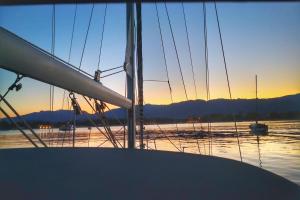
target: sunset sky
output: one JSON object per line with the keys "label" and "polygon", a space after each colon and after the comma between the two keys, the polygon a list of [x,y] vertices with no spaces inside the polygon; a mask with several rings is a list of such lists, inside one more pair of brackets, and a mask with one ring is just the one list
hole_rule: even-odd
{"label": "sunset sky", "polygon": [[[300,2],[291,3],[217,3],[219,15],[233,98],[255,98],[255,74],[258,74],[258,94],[260,98],[268,98],[300,93]],[[48,5],[41,6],[0,6],[0,25],[23,38],[50,52],[51,46],[51,22],[52,6]],[[113,67],[121,66],[124,60],[126,41],[125,23],[126,17],[125,4],[110,4],[108,6],[100,69],[104,70]],[[166,76],[158,26],[154,4],[143,4],[143,43],[144,79],[153,79],[166,80]],[[207,3],[208,42],[211,98],[229,98],[216,18],[213,3]],[[202,3],[185,3],[188,26],[198,94],[198,99],[205,99],[205,76],[203,22]],[[49,85],[25,77],[22,81],[23,89],[18,92],[12,92],[7,98],[18,111],[22,114],[49,109]],[[172,23],[189,99],[195,99],[192,75],[185,32],[183,15],[180,4],[171,3],[168,7]],[[163,4],[158,4],[159,12],[166,51],[166,55],[175,102],[186,100],[185,97],[170,31],[165,10]],[[71,37],[72,23],[75,7],[74,5],[56,5],[56,28],[55,55],[67,61]],[[82,65],[82,69],[93,74],[97,67],[104,8],[104,4],[96,4],[93,16]],[[75,27],[73,48],[70,62],[78,67],[92,4],[78,5],[77,21]],[[166,83],[144,82],[145,102],[155,104],[170,104],[168,87]],[[125,73],[102,79],[103,84],[121,94],[125,94]],[[0,91],[2,95],[15,78],[15,74],[0,69]],[[62,108],[63,89],[55,88],[55,110]],[[86,105],[82,102],[83,109],[89,110]]]}

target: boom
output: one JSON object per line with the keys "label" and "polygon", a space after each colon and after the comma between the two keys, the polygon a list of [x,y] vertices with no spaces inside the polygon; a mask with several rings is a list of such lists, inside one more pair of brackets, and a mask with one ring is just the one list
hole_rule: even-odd
{"label": "boom", "polygon": [[79,72],[78,70],[71,68],[69,64],[50,54],[44,51],[7,30],[1,27],[0,28],[0,67],[29,77],[55,86],[71,91],[115,105],[121,107],[128,109],[132,107],[132,102],[127,98],[108,88]]}

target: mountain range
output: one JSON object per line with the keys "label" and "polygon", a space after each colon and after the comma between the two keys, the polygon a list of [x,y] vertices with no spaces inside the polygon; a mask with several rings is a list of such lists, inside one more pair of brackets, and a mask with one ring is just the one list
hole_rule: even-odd
{"label": "mountain range", "polygon": [[[236,99],[232,100],[226,99],[217,99],[206,101],[198,99],[200,100],[193,100],[180,102],[167,105],[156,105],[148,104],[144,105],[144,119],[159,119],[182,120],[194,117],[203,117],[211,115],[223,115],[238,114],[243,115],[251,113],[255,113],[256,99]],[[259,115],[264,116],[268,115],[271,113],[297,113],[298,118],[300,113],[300,93],[298,94],[285,96],[281,97],[265,99],[260,99],[257,101],[258,111]],[[27,114],[23,116],[26,121],[31,122],[38,122],[42,123],[44,122],[59,123],[71,120],[74,116],[73,111],[65,110],[58,110],[53,112],[47,111],[43,111]],[[112,118],[124,119],[126,116],[126,111],[120,107],[106,112],[106,117],[114,119]],[[90,114],[84,111],[81,115],[77,116],[77,121],[86,121],[88,115],[93,119],[97,118],[94,114]],[[2,123],[8,119],[1,119]]]}

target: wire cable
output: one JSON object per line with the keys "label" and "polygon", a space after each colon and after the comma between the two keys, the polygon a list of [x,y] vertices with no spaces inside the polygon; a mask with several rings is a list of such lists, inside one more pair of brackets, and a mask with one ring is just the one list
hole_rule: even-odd
{"label": "wire cable", "polygon": [[166,136],[168,135],[162,130],[160,126],[156,123],[155,125],[159,128],[160,132],[164,134],[165,136],[174,147],[180,152],[182,152],[181,149],[178,148],[175,144],[176,143],[173,143],[169,137],[170,136]]}
{"label": "wire cable", "polygon": [[[102,117],[104,116],[99,116],[100,119],[107,134],[107,135],[102,132],[101,129],[100,130],[94,121],[93,123],[93,120],[89,118],[89,122],[90,120],[96,128],[104,135],[108,138],[113,145],[114,147],[118,148],[117,142],[121,147],[123,147],[120,142],[116,139],[112,133],[111,129],[110,128],[106,123],[104,118]],[[95,109],[85,96],[82,95],[82,96],[88,104],[92,109],[95,113],[96,111]]]}
{"label": "wire cable", "polygon": [[124,72],[123,68],[122,70],[115,72],[114,72],[110,74],[105,75],[100,78],[103,78],[108,77],[119,73]]}
{"label": "wire cable", "polygon": [[145,82],[164,82],[169,83],[169,81],[161,80],[155,80],[149,79],[151,80],[142,80]]}
{"label": "wire cable", "polygon": [[107,7],[107,3],[105,3],[104,17],[103,20],[102,29],[101,38],[99,52],[99,56],[98,61],[97,70],[99,70],[101,58],[102,50],[103,41],[105,26],[106,21]]}
{"label": "wire cable", "polygon": [[[68,63],[70,63],[71,56],[73,44],[74,34],[76,21],[77,17],[77,13],[78,7],[77,2],[75,5],[75,9],[73,18],[72,29],[70,42],[70,46],[68,56]],[[66,94],[66,90],[64,90],[63,94],[62,109],[62,111],[64,107],[64,103]],[[65,130],[63,137],[62,144],[62,148],[63,146],[66,132]],[[70,120],[65,124],[69,124],[72,119]],[[67,102],[68,104],[68,111],[69,109],[69,101]],[[73,124],[75,124],[74,121]],[[70,96],[70,91],[69,94]]]}
{"label": "wire cable", "polygon": [[[156,13],[157,22],[159,30],[161,43],[161,49],[162,47],[164,61],[166,74],[167,78],[167,82],[169,87],[169,91],[170,95],[171,103],[174,103],[172,91],[172,88],[170,82],[169,72],[166,58],[164,42],[161,28],[161,24],[158,11],[157,3],[155,3]],[[174,125],[176,125],[176,129],[177,133],[179,132],[177,123]],[[181,142],[179,139],[179,141],[181,147]],[[153,80],[148,80],[151,81],[155,81]],[[156,82],[158,82],[157,80]]]}
{"label": "wire cable", "polygon": [[[226,73],[227,83],[230,99],[232,100],[232,95],[230,85],[228,73],[226,61],[224,49],[222,37],[220,25],[219,21],[218,12],[217,8],[216,1],[214,1],[214,5],[215,11],[217,22],[218,27],[219,35],[221,46],[223,58],[225,70]],[[239,138],[239,133],[237,129],[237,124],[236,119],[234,114],[233,113],[233,118],[235,127],[235,131],[237,136],[237,140],[239,149],[240,158],[241,162],[243,162],[241,150]]]}
{"label": "wire cable", "polygon": [[[55,59],[55,37],[56,17],[56,8],[54,3],[52,6],[52,26],[51,28],[52,32],[51,37],[52,35],[51,48],[51,53],[52,59]],[[53,112],[54,108],[54,86],[52,85],[50,85],[50,111]],[[51,126],[51,132],[50,136],[49,145],[51,145],[52,138],[53,134],[53,123]],[[50,132],[50,129],[49,130]]]}
{"label": "wire cable", "polygon": [[117,66],[119,67],[114,67],[109,69],[103,70],[101,70],[101,74],[102,73],[110,71],[121,68],[124,68],[124,66]]}
{"label": "wire cable", "polygon": [[90,15],[87,29],[85,37],[84,44],[82,52],[80,61],[79,68],[80,69],[82,65],[82,62],[86,46],[88,36],[90,28],[92,18],[94,9],[94,4],[93,2],[91,11]]}
{"label": "wire cable", "polygon": [[[53,6],[53,13],[52,18],[53,16],[52,21],[52,43],[51,52],[54,57],[55,54],[55,41],[56,37],[55,39],[56,29],[55,31],[56,25],[56,8],[54,3]],[[55,110],[54,109],[54,87],[52,84],[52,94],[51,99],[52,97],[51,102],[51,111]]]}
{"label": "wire cable", "polygon": [[168,82],[170,94],[172,104],[173,102],[172,88],[171,88],[169,75],[167,62],[166,57],[165,51],[165,47],[164,45],[162,33],[160,20],[158,10],[157,3],[155,3],[156,11],[156,16],[159,29],[161,43],[163,54],[164,61],[166,74]]}
{"label": "wire cable", "polygon": [[[55,4],[53,4],[52,7],[52,13],[51,30],[51,52],[52,58],[54,58],[55,44]],[[53,103],[54,95],[54,91],[53,91],[54,89],[52,85],[50,85],[50,111],[54,110],[53,109]]]}
{"label": "wire cable", "polygon": [[181,5],[183,13],[184,19],[185,28],[186,36],[188,47],[190,62],[191,67],[192,71],[193,79],[195,94],[195,98],[198,99],[197,89],[196,84],[195,77],[194,68],[192,56],[190,42],[189,36],[189,32],[188,30],[186,17],[185,8],[183,3],[182,1]]}
{"label": "wire cable", "polygon": [[14,124],[19,131],[26,137],[29,142],[30,140],[30,142],[33,146],[37,148],[40,147],[26,134],[27,133],[23,131],[20,125],[18,125],[18,123],[13,120],[14,119],[10,117],[2,108],[3,107],[0,107],[0,111],[5,115],[3,116],[6,116],[9,121]]}
{"label": "wire cable", "polygon": [[78,7],[76,2],[75,8],[73,20],[72,30],[70,44],[69,52],[68,57],[68,62],[70,62],[71,55],[73,43],[74,33],[76,21],[77,13],[77,11]]}
{"label": "wire cable", "polygon": [[165,8],[168,20],[169,27],[171,32],[173,44],[175,49],[176,55],[177,60],[180,72],[182,82],[186,98],[188,101],[188,97],[186,88],[184,80],[183,75],[181,64],[180,62],[178,53],[176,44],[175,40],[172,26],[171,21],[169,15],[168,9],[166,3],[164,3]]}
{"label": "wire cable", "polygon": [[[206,5],[203,1],[203,26],[204,44],[205,62],[205,79],[206,85],[205,83],[206,93],[206,104],[208,107],[208,104],[210,97],[209,77],[209,72],[208,55],[208,50],[207,27],[207,18],[206,9]],[[207,127],[207,131],[209,135],[210,136],[210,122],[208,120]],[[210,137],[209,138],[209,156],[211,153],[211,137]],[[204,149],[205,147],[205,142],[204,144]]]}

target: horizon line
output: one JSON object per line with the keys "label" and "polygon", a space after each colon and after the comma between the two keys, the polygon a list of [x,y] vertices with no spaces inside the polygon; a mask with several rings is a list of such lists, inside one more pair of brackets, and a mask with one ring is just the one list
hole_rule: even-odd
{"label": "horizon line", "polygon": [[[179,101],[177,102],[166,104],[154,104],[148,103],[143,105],[164,105],[166,106],[179,103],[193,101],[200,101],[198,100],[204,101],[208,101],[202,99],[194,99],[192,100]],[[256,98],[236,98],[232,99],[220,98],[217,98],[208,100],[209,101],[218,100],[253,100]],[[259,100],[270,99],[282,98],[284,97],[291,96],[300,95],[300,93],[297,93],[293,94],[285,95],[281,96],[268,98],[258,98]],[[30,112],[22,115],[22,116],[34,113],[45,112],[52,112],[49,110],[39,110],[41,111]],[[61,109],[56,109],[58,110],[53,110],[53,112],[60,111],[71,111],[73,110]],[[120,109],[120,107],[114,107],[116,108],[112,108],[111,111],[113,110]],[[86,113],[91,114],[90,112],[83,110],[82,111]],[[0,120],[6,118],[4,117],[5,118],[0,118]],[[135,105],[138,106],[138,104]],[[107,112],[109,111],[104,111]]]}

